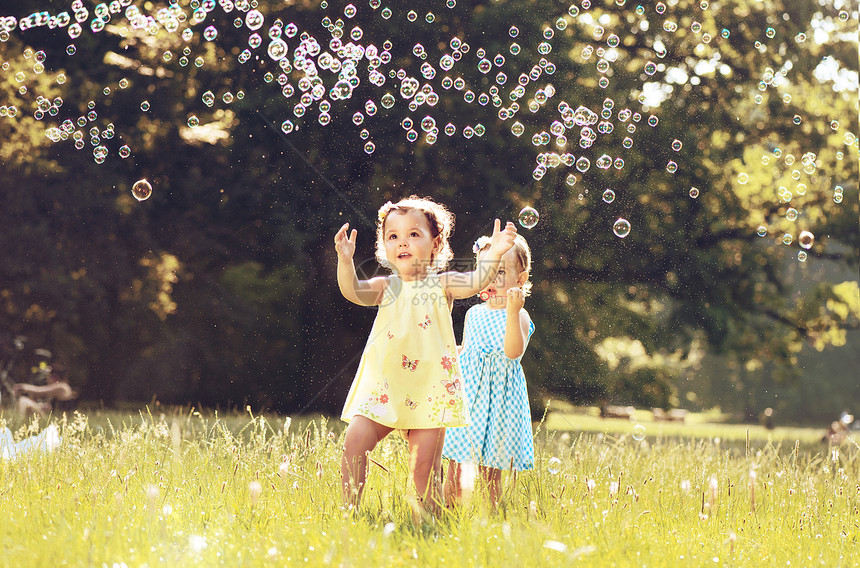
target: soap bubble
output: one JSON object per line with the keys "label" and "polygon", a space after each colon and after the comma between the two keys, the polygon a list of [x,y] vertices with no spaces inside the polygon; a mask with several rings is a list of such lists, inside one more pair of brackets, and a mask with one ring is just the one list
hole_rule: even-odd
{"label": "soap bubble", "polygon": [[521,226],[528,229],[535,227],[539,220],[539,216],[538,212],[533,208],[528,206],[523,208],[520,212],[518,216],[518,220]]}
{"label": "soap bubble", "polygon": [[808,231],[802,230],[798,237],[798,243],[801,247],[805,249],[809,249],[813,246],[814,242],[814,234]]}
{"label": "soap bubble", "polygon": [[245,20],[245,24],[251,31],[255,31],[259,29],[263,25],[264,21],[264,16],[257,9],[251,9],[247,14]]}
{"label": "soap bubble", "polygon": [[611,203],[614,201],[615,197],[615,193],[614,191],[610,189],[606,189],[603,193],[602,197],[603,201],[607,203]]}
{"label": "soap bubble", "polygon": [[633,439],[637,441],[643,441],[646,435],[646,427],[640,424],[637,424],[632,431],[632,435]]}
{"label": "soap bubble", "polygon": [[631,228],[631,224],[626,219],[622,218],[618,218],[613,225],[613,231],[616,236],[620,238],[625,238],[630,232]]}
{"label": "soap bubble", "polygon": [[150,183],[145,179],[141,179],[134,183],[131,190],[133,197],[139,201],[143,201],[147,199],[151,196],[152,192],[152,187]]}
{"label": "soap bubble", "polygon": [[550,474],[554,475],[558,474],[561,468],[562,463],[560,459],[553,456],[548,460],[547,465],[547,469]]}

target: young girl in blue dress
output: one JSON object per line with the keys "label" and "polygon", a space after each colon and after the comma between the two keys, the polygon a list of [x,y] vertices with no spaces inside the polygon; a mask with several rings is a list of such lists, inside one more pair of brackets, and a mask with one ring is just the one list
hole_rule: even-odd
{"label": "young girl in blue dress", "polygon": [[[496,506],[501,492],[501,475],[503,470],[515,472],[533,468],[534,457],[530,411],[526,384],[521,359],[535,327],[523,305],[532,285],[529,281],[531,258],[529,246],[522,236],[517,235],[512,248],[503,255],[496,278],[479,294],[484,303],[471,307],[466,314],[460,364],[471,422],[467,427],[447,429],[442,457],[450,459],[445,490],[449,503],[460,497],[461,464],[467,463],[476,465],[487,487],[491,503]],[[479,267],[484,260],[490,244],[489,237],[480,237],[474,247]]]}
{"label": "young girl in blue dress", "polygon": [[394,429],[403,432],[411,455],[410,470],[421,502],[433,510],[442,502],[441,465],[445,428],[468,424],[468,411],[464,401],[456,344],[450,312],[454,299],[471,297],[490,284],[502,258],[513,246],[517,228],[509,221],[503,230],[496,219],[492,238],[488,239],[483,267],[471,273],[442,270],[452,256],[448,240],[453,228],[454,217],[444,206],[429,199],[412,196],[395,203],[387,202],[378,212],[376,256],[381,265],[392,270],[392,275],[359,280],[353,262],[357,231],[344,224],[334,238],[338,257],[337,281],[346,300],[365,306],[380,306],[342,413],[342,419],[350,423],[346,430],[341,468],[343,496],[348,505],[357,506],[365,483],[369,452]]}

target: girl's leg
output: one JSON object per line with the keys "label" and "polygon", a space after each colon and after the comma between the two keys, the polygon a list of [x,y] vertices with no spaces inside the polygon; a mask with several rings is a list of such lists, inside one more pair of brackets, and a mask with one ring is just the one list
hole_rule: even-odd
{"label": "girl's leg", "polygon": [[460,463],[453,460],[449,460],[448,473],[444,483],[444,496],[446,505],[450,507],[456,503],[461,499],[461,490],[460,483],[461,467]]}
{"label": "girl's leg", "polygon": [[411,468],[415,486],[422,503],[426,504],[433,513],[443,502],[441,483],[441,463],[445,432],[445,428],[435,428],[433,429],[414,429],[409,431],[408,440],[411,457]]}
{"label": "girl's leg", "polygon": [[479,466],[481,476],[487,487],[490,502],[493,508],[496,509],[501,495],[501,478],[502,470],[484,466]]}
{"label": "girl's leg", "polygon": [[368,461],[367,454],[393,429],[377,423],[363,416],[355,416],[348,426],[345,437],[341,468],[343,498],[346,503],[354,506],[358,505],[366,479]]}

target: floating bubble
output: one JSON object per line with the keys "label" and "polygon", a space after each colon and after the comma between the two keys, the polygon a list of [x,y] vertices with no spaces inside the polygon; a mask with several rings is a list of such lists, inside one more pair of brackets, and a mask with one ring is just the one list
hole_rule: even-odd
{"label": "floating bubble", "polygon": [[210,41],[214,41],[218,35],[218,31],[216,27],[211,25],[204,29],[203,35],[205,40]]}
{"label": "floating bubble", "polygon": [[194,128],[192,127],[197,127],[199,124],[199,120],[195,115],[191,115],[188,119],[187,122],[188,126]]}
{"label": "floating bubble", "polygon": [[783,244],[787,245],[791,244],[793,240],[793,236],[789,233],[785,233],[782,238],[782,240]]}
{"label": "floating bubble", "polygon": [[631,228],[631,224],[626,219],[622,218],[618,218],[614,223],[612,228],[615,235],[620,238],[624,238],[629,235]]}
{"label": "floating bubble", "polygon": [[131,153],[131,150],[129,146],[125,145],[124,145],[119,148],[118,154],[119,152],[120,157],[124,159],[129,157]]}
{"label": "floating bubble", "polygon": [[638,423],[632,430],[632,435],[633,439],[637,441],[643,441],[646,435],[646,427]]}
{"label": "floating bubble", "polygon": [[140,104],[140,106],[141,110],[145,112],[149,110],[150,108],[150,103],[147,101],[142,101]]}
{"label": "floating bubble", "polygon": [[797,255],[797,258],[799,262],[806,262],[806,261],[808,257],[808,253],[804,251],[799,251]]}
{"label": "floating bubble", "polygon": [[590,167],[590,160],[582,156],[576,161],[576,169],[582,173],[585,173]]}
{"label": "floating bubble", "polygon": [[375,144],[371,141],[367,141],[364,146],[364,150],[367,154],[371,154],[373,153],[375,149]]}
{"label": "floating bubble", "polygon": [[814,234],[808,231],[802,230],[798,237],[798,244],[803,248],[808,250],[813,246],[814,242]]}
{"label": "floating bubble", "polygon": [[767,228],[763,225],[759,225],[756,231],[756,232],[759,237],[763,237],[767,235]]}
{"label": "floating bubble", "polygon": [[602,197],[603,201],[607,203],[611,203],[614,201],[615,197],[615,193],[614,191],[610,189],[606,189],[603,193]]}
{"label": "floating bubble", "polygon": [[520,212],[518,216],[518,220],[521,226],[528,229],[535,227],[539,220],[539,216],[538,212],[533,208],[528,206],[523,208]]}
{"label": "floating bubble", "polygon": [[562,462],[558,457],[552,456],[547,462],[547,469],[550,474],[554,475],[558,474],[561,468]]}
{"label": "floating bubble", "polygon": [[270,42],[267,51],[270,58],[276,61],[283,59],[287,55],[288,49],[287,43],[278,37]]}
{"label": "floating bubble", "polygon": [[695,187],[691,187],[689,191],[689,196],[694,199],[698,197],[700,193],[699,189]]}
{"label": "floating bubble", "polygon": [[666,171],[672,174],[676,172],[678,167],[676,162],[672,161],[668,161],[666,168]]}
{"label": "floating bubble", "polygon": [[793,208],[789,208],[786,212],[786,218],[790,221],[794,221],[796,220],[798,216],[798,212],[797,210]]}
{"label": "floating bubble", "polygon": [[131,190],[133,197],[139,201],[143,201],[147,199],[151,196],[152,192],[152,187],[150,183],[145,179],[141,179],[134,183]]}
{"label": "floating bubble", "polygon": [[290,120],[286,120],[282,122],[281,126],[281,130],[286,134],[287,134],[291,133],[294,129],[294,125],[292,121]]}
{"label": "floating bubble", "polygon": [[746,184],[749,180],[749,176],[747,173],[743,172],[738,175],[738,183],[742,185]]}
{"label": "floating bubble", "polygon": [[682,142],[676,139],[672,142],[671,146],[673,150],[677,152],[681,150],[682,146]]}
{"label": "floating bubble", "polygon": [[245,24],[250,30],[255,31],[259,29],[263,25],[264,21],[264,17],[261,12],[255,9],[251,9],[246,15],[245,20]]}

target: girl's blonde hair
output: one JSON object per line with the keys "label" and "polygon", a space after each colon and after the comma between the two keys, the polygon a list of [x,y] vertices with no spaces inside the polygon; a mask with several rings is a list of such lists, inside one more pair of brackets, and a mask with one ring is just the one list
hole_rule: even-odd
{"label": "girl's blonde hair", "polygon": [[[531,291],[532,285],[530,280],[531,260],[531,252],[529,246],[523,235],[517,234],[512,249],[514,253],[521,271],[527,272],[527,280],[521,287],[525,296],[529,296]],[[490,247],[491,241],[490,237],[482,236],[475,243],[473,250],[477,258],[481,252],[485,251]]]}
{"label": "girl's blonde hair", "polygon": [[393,212],[402,214],[412,210],[420,211],[426,218],[433,239],[440,237],[439,247],[431,261],[429,269],[432,272],[441,272],[453,257],[449,241],[454,225],[454,215],[443,205],[427,197],[423,198],[412,195],[395,203],[387,202],[378,210],[378,217],[376,229],[376,247],[375,256],[380,265],[386,268],[392,269],[386,257],[384,241],[384,232],[385,222],[389,214]]}

